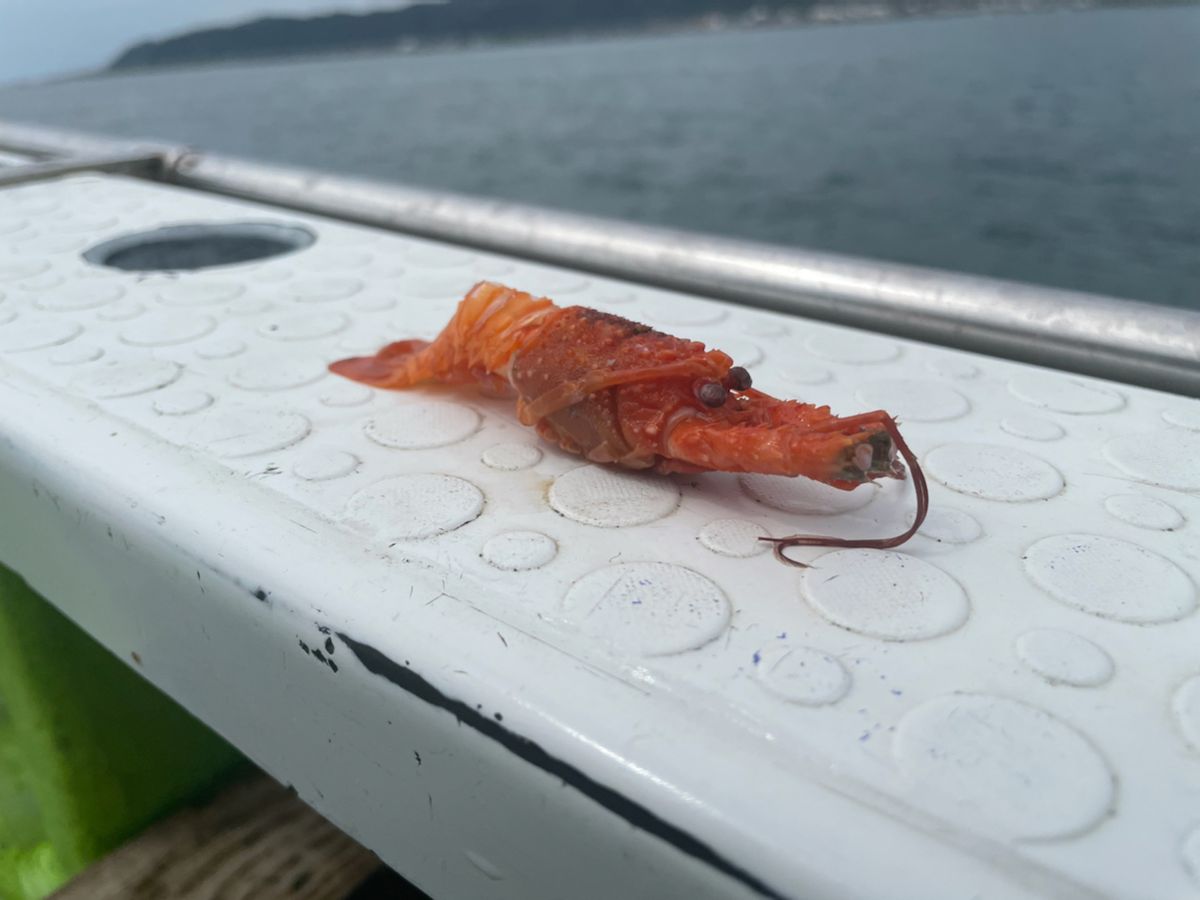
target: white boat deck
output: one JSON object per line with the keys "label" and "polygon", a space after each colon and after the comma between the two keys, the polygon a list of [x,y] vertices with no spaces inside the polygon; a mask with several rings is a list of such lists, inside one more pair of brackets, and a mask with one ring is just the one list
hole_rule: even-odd
{"label": "white boat deck", "polygon": [[[119,176],[81,175],[0,190],[0,558],[115,652],[435,898],[838,898],[1200,898],[1200,405],[1195,400],[701,299]],[[482,277],[637,319],[727,350],[766,391],[829,404],[840,414],[883,406],[898,415],[932,482],[928,523],[900,552],[809,550],[807,571],[781,566],[755,537],[805,531],[870,536],[901,530],[913,507],[908,483],[841,493],[803,481],[723,475],[665,478],[601,469],[541,444],[505,403],[450,389],[379,392],[328,375],[326,363],[403,337],[435,335],[465,290]],[[173,274],[123,273],[86,264],[80,253],[103,240],[168,224],[214,221],[302,224],[318,235],[312,248],[262,262]]]}

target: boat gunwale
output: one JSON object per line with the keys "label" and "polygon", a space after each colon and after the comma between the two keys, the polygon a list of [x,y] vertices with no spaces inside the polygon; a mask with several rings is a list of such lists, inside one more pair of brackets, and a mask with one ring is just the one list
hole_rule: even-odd
{"label": "boat gunwale", "polygon": [[1189,395],[1200,395],[1200,312],[1112,297],[832,253],[701,234],[498,200],[232,158],[172,144],[114,139],[0,120],[0,149],[34,158],[36,164],[79,157],[158,156],[161,165],[141,167],[130,174],[185,187],[594,273],[968,351]]}

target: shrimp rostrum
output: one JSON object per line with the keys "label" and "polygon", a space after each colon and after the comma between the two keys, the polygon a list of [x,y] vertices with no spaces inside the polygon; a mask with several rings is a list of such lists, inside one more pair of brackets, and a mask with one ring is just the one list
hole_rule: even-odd
{"label": "shrimp rostrum", "polygon": [[402,389],[424,382],[477,383],[490,393],[515,395],[518,419],[545,439],[595,462],[664,473],[718,471],[807,477],[846,491],[880,478],[905,478],[904,459],[910,465],[917,496],[917,514],[911,527],[902,534],[882,539],[849,539],[804,535],[773,539],[778,557],[790,546],[893,547],[905,542],[921,525],[928,503],[927,487],[916,460],[890,415],[881,410],[845,417],[834,416],[828,407],[775,398],[752,387],[750,374],[724,353],[585,306],[557,307],[552,301],[488,282],[477,284],[461,301],[453,318],[433,341],[405,340],[391,343],[372,356],[346,359],[330,365],[335,373],[381,388]]}

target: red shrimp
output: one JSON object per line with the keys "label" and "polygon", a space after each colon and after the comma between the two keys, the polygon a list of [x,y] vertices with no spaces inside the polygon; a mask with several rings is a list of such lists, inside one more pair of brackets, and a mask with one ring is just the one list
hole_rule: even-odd
{"label": "red shrimp", "polygon": [[839,419],[828,407],[779,399],[752,388],[750,375],[725,353],[586,306],[559,308],[551,300],[483,281],[462,299],[453,318],[433,341],[405,340],[391,343],[372,356],[343,359],[329,366],[334,373],[380,388],[401,389],[429,381],[451,384],[477,383],[491,394],[515,395],[517,417],[546,440],[595,462],[667,473],[721,471],[807,477],[846,491],[879,478],[905,478],[904,458],[911,470],[918,509],[910,528],[892,537],[855,539],[805,535],[771,538],[778,558],[793,565],[804,565],[784,554],[790,546],[889,548],[905,543],[920,528],[928,508],[928,487],[917,461],[890,414],[877,410]]}

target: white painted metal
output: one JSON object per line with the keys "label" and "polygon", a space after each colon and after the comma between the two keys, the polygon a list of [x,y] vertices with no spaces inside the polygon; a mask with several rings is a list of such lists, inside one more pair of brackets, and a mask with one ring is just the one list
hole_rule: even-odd
{"label": "white painted metal", "polygon": [[[1177,396],[1059,373],[113,176],[84,176],[0,190],[0,558],[139,670],[435,897],[522,898],[1123,898],[1200,896],[1200,531],[1200,404]],[[923,532],[899,552],[812,551],[807,571],[783,568],[753,540],[765,532],[892,533],[911,511],[907,485],[836,493],[799,481],[717,475],[669,479],[600,470],[540,444],[503,403],[444,388],[385,394],[335,379],[324,364],[399,337],[433,335],[471,282],[486,277],[647,321],[727,349],[769,391],[831,403],[840,413],[885,406],[897,414],[932,478],[933,508]],[[100,270],[81,261],[84,248],[131,231],[205,220],[301,223],[319,234],[314,247],[276,260],[189,273],[150,275]]]}

